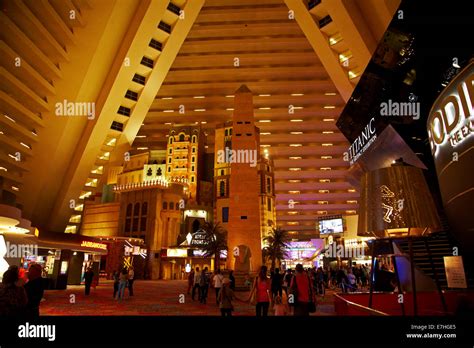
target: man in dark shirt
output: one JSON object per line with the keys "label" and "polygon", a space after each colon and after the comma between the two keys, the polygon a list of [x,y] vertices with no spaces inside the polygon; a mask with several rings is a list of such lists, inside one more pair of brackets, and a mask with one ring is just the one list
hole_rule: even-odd
{"label": "man in dark shirt", "polygon": [[90,288],[93,280],[94,274],[91,267],[89,267],[85,273],[84,275],[85,285],[85,295],[89,295],[90,293]]}
{"label": "man in dark shirt", "polygon": [[32,264],[29,269],[28,274],[28,281],[24,286],[27,296],[28,300],[26,308],[27,312],[27,316],[31,318],[36,318],[40,316],[39,309],[40,303],[43,297],[44,291],[44,285],[42,276],[42,269],[41,265],[37,264]]}

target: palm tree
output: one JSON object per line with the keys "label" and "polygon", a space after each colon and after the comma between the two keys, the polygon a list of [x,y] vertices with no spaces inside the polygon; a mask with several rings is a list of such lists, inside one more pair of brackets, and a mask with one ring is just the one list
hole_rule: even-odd
{"label": "palm tree", "polygon": [[276,227],[278,228],[273,228],[269,235],[263,238],[266,245],[263,249],[263,258],[271,260],[271,268],[274,269],[276,265],[276,259],[280,262],[283,260],[287,253],[287,250],[289,247],[288,243],[290,239],[288,235],[288,232],[280,227]]}
{"label": "palm tree", "polygon": [[223,226],[219,222],[215,223],[210,222],[206,222],[202,228],[206,233],[205,242],[202,248],[205,257],[209,257],[214,256],[215,264],[215,269],[219,269],[220,259],[220,255],[221,251],[228,249],[227,244],[227,232]]}

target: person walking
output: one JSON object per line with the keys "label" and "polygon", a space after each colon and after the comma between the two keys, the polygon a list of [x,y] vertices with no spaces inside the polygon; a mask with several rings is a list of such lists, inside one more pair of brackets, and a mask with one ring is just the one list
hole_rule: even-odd
{"label": "person walking", "polygon": [[200,299],[200,303],[205,304],[206,304],[207,300],[208,292],[210,281],[210,279],[208,273],[208,268],[206,267],[202,270],[200,278],[200,293],[201,297]]}
{"label": "person walking", "polygon": [[216,273],[213,278],[213,286],[215,290],[216,298],[216,305],[219,305],[218,296],[220,289],[221,291],[222,286],[222,282],[224,278],[224,277],[221,273],[220,269],[219,268],[216,272]]}
{"label": "person walking", "polygon": [[267,276],[267,266],[261,266],[260,271],[253,284],[252,291],[251,289],[249,300],[254,296],[254,300],[256,307],[256,316],[259,317],[264,316],[268,316],[268,312],[270,301],[270,294],[271,284],[270,280]]}
{"label": "person walking", "polygon": [[128,284],[129,296],[133,296],[134,294],[133,290],[134,276],[134,270],[133,266],[130,266],[128,272]]}
{"label": "person walking", "polygon": [[114,292],[113,294],[113,298],[116,298],[117,292],[118,292],[120,276],[119,272],[115,271],[113,271],[113,273],[112,277],[114,282],[113,285]]}
{"label": "person walking", "polygon": [[26,306],[28,302],[27,294],[22,286],[18,286],[17,283],[19,279],[18,270],[10,269],[3,274],[2,284],[0,284],[0,317],[9,317],[24,318],[26,311]]}
{"label": "person walking", "polygon": [[234,309],[232,302],[235,299],[234,292],[230,287],[231,282],[229,278],[223,278],[222,282],[222,286],[217,296],[217,301],[219,305],[222,317],[228,316],[232,316],[232,312]]}
{"label": "person walking", "polygon": [[192,288],[193,288],[194,282],[195,273],[193,267],[188,275],[188,282],[187,295],[189,295]]}
{"label": "person walking", "polygon": [[40,314],[39,310],[40,304],[44,294],[44,290],[42,274],[42,268],[40,264],[32,264],[29,268],[28,274],[27,276],[29,281],[25,284],[24,288],[26,292],[28,300],[26,307],[27,315],[30,318],[38,318]]}
{"label": "person walking", "polygon": [[314,290],[308,273],[304,271],[302,264],[296,264],[296,272],[291,281],[290,288],[292,289],[292,293],[295,295],[294,302],[294,316],[309,316],[310,310],[310,302],[314,303]]}
{"label": "person walking", "polygon": [[273,300],[276,296],[278,296],[282,297],[282,290],[283,292],[282,286],[283,278],[281,273],[280,275],[280,271],[279,268],[275,268],[271,281],[271,285],[272,297]]}
{"label": "person walking", "polygon": [[286,273],[283,278],[283,287],[285,291],[287,298],[288,296],[288,291],[289,287],[292,277],[292,273],[291,269],[288,269],[286,272]]}
{"label": "person walking", "polygon": [[199,267],[196,267],[196,270],[194,274],[194,285],[192,289],[192,299],[194,302],[195,298],[195,293],[197,289],[198,297],[199,302],[201,298],[200,289],[200,279],[201,275]]}
{"label": "person walking", "polygon": [[230,270],[229,274],[230,286],[229,284],[230,290],[231,288],[234,292],[235,290],[235,278],[233,274],[233,270]]}
{"label": "person walking", "polygon": [[118,289],[117,300],[120,300],[124,298],[125,288],[127,287],[128,279],[128,272],[126,268],[123,268],[120,274],[119,279],[119,284]]}
{"label": "person walking", "polygon": [[90,288],[93,280],[94,274],[94,273],[91,267],[88,267],[88,268],[84,275],[85,287],[85,295],[87,295],[87,297],[90,293]]}

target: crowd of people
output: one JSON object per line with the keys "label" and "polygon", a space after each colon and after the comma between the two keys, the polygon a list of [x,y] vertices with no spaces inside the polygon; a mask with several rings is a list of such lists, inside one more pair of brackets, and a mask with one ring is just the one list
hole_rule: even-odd
{"label": "crowd of people", "polygon": [[44,285],[42,275],[42,267],[38,264],[31,264],[27,272],[22,272],[18,266],[10,266],[7,271],[3,274],[2,282],[0,285],[0,317],[6,316],[13,317],[33,319],[39,317],[39,309],[40,303],[43,297],[44,289]]}
{"label": "crowd of people", "polygon": [[113,298],[117,300],[123,300],[125,295],[125,288],[127,288],[130,296],[134,296],[133,287],[135,275],[133,266],[127,267],[129,268],[124,267],[120,272],[114,271],[112,276],[113,282],[114,280],[113,287],[114,291],[113,292]]}

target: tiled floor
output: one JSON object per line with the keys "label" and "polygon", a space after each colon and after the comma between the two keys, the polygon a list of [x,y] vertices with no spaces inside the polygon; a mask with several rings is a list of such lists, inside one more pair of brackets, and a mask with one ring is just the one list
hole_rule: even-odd
{"label": "tiled floor", "polygon": [[[125,291],[125,299],[121,301],[113,300],[113,286],[111,281],[102,281],[96,289],[92,289],[89,296],[84,295],[84,286],[69,286],[67,290],[49,290],[45,292],[45,300],[41,304],[40,311],[41,315],[104,315],[109,316],[122,315],[141,316],[146,315],[169,316],[181,315],[192,316],[215,316],[221,314],[215,302],[215,294],[214,289],[210,288],[207,304],[201,304],[197,301],[192,301],[191,296],[186,294],[187,286],[187,281],[143,281],[137,280],[134,285],[134,297],[128,297],[128,290]],[[332,293],[328,293],[324,299],[319,298],[317,313],[312,314],[320,316],[335,315]],[[236,300],[234,305],[235,309],[233,315],[240,316],[255,316],[255,307],[246,302]],[[249,292],[237,292],[236,296],[240,299],[248,299]]]}

